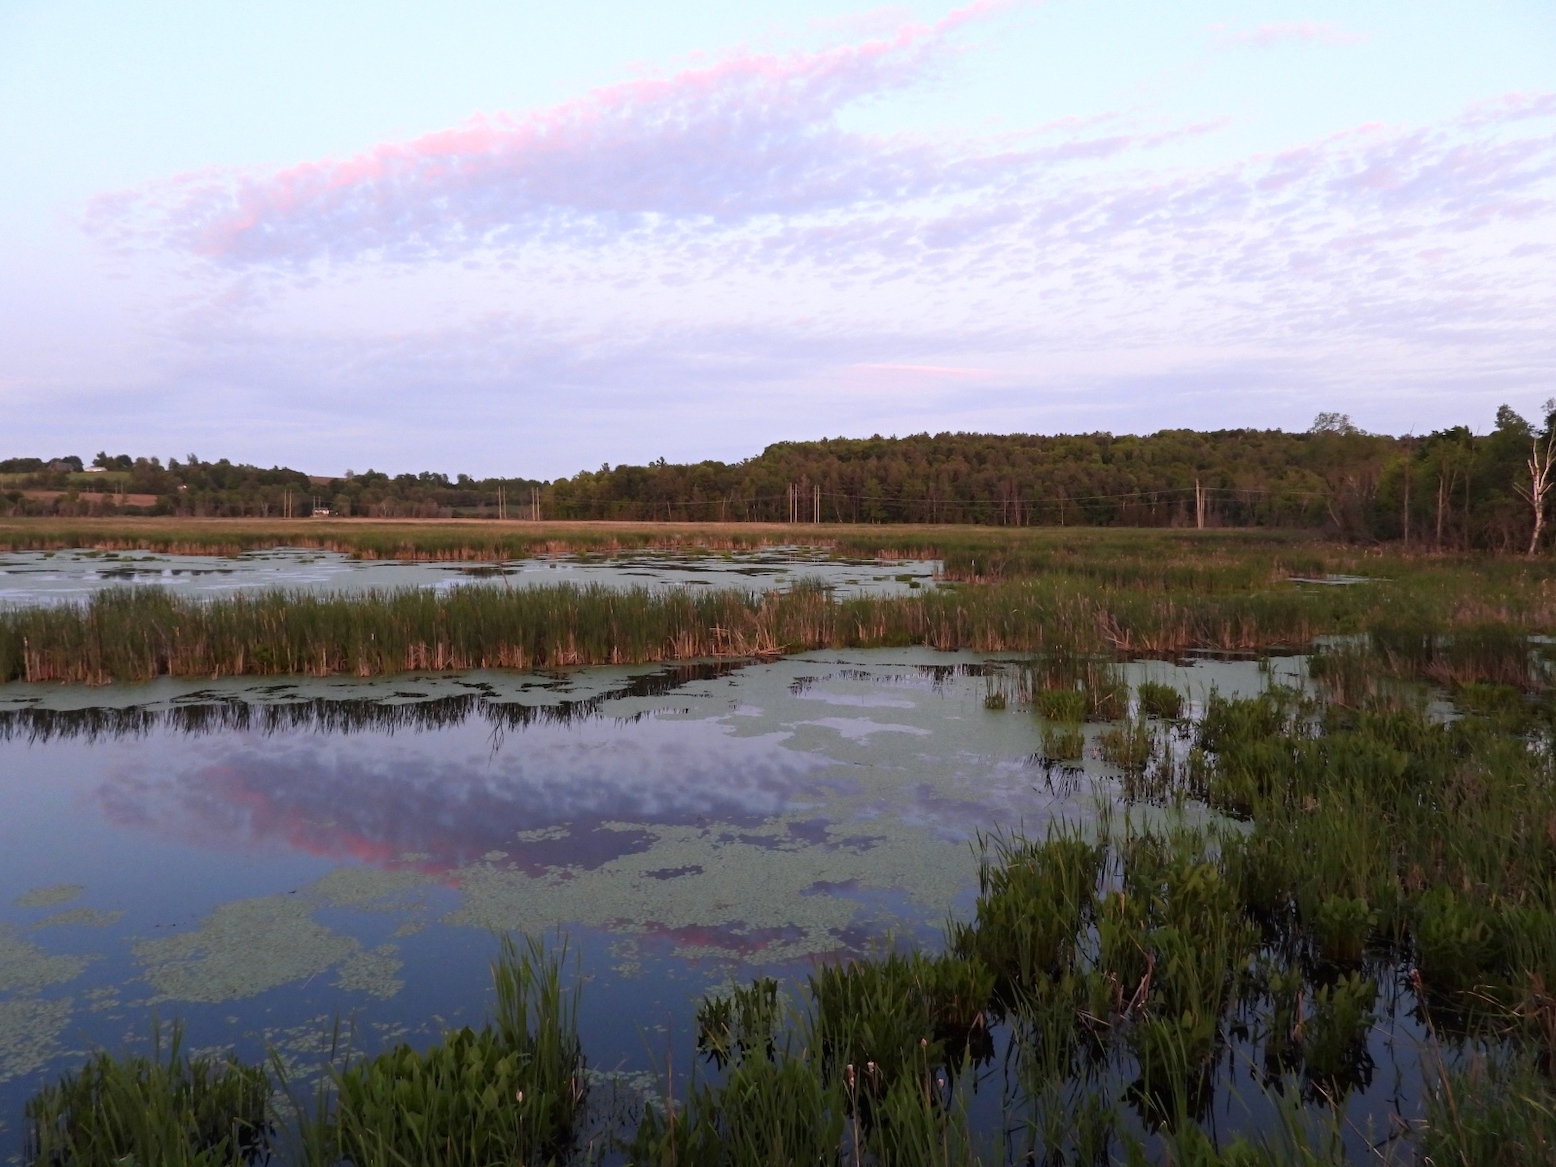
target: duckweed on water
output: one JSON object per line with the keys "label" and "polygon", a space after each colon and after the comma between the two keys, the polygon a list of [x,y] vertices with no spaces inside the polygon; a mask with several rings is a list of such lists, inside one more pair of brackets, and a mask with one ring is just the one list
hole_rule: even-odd
{"label": "duckweed on water", "polygon": [[81,927],[106,928],[118,923],[124,916],[123,910],[107,910],[83,907],[53,913],[36,921],[32,926],[36,929],[51,927]]}
{"label": "duckweed on water", "polygon": [[0,1001],[0,1083],[36,1072],[60,1054],[59,1043],[70,1022],[74,1005],[71,998],[41,998],[33,996],[16,996]]}
{"label": "duckweed on water", "polygon": [[85,891],[84,885],[58,885],[33,889],[17,897],[13,902],[14,906],[25,909],[35,909],[61,906],[80,897]]}
{"label": "duckweed on water", "polygon": [[[338,934],[312,919],[318,905],[303,897],[287,895],[235,901],[218,906],[198,928],[187,933],[143,941],[134,946],[133,956],[144,967],[146,979],[162,998],[191,1002],[216,1003],[253,996],[277,986],[319,975],[363,955],[356,939]],[[369,960],[364,969],[376,967]]]}
{"label": "duckweed on water", "polygon": [[23,937],[12,926],[0,924],[0,993],[31,992],[73,980],[83,972],[92,958],[80,956],[50,954]]}

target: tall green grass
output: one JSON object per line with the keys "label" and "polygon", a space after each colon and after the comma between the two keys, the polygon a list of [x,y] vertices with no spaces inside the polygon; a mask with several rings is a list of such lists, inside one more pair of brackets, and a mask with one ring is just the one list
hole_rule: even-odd
{"label": "tall green grass", "polygon": [[523,949],[504,936],[493,970],[496,998],[495,1020],[481,1029],[460,1028],[425,1050],[405,1045],[345,1067],[335,1075],[333,1107],[315,1119],[316,1128],[305,1145],[330,1148],[329,1163],[345,1160],[355,1167],[407,1167],[428,1162],[460,1167],[553,1162],[565,1157],[586,1091],[583,1053],[577,1034],[578,993],[562,983],[566,949],[550,955],[532,938]]}
{"label": "tall green grass", "polygon": [[[936,648],[1067,653],[1174,652],[1192,648],[1243,651],[1306,645],[1323,633],[1362,631],[1396,597],[1345,589],[1306,589],[1288,586],[1252,593],[1164,595],[1061,578],[1042,578],[995,586],[950,588],[911,596],[838,599],[821,587],[804,585],[768,594],[683,589],[619,591],[595,585],[528,588],[468,587],[441,594],[412,590],[343,597],[273,592],[200,601],[149,588],[103,591],[83,605],[0,610],[0,680],[106,682],[168,675],[377,674],[419,669],[527,668],[767,655],[806,649],[924,645]],[[1118,715],[1097,684],[1033,677],[1035,687],[1086,687],[1092,717]],[[1455,637],[1453,644],[1485,646],[1490,626],[1506,628],[1504,642],[1546,626],[1533,622],[1487,626]]]}
{"label": "tall green grass", "polygon": [[168,1031],[165,1055],[163,1029],[153,1022],[153,1055],[118,1057],[99,1052],[79,1071],[69,1073],[37,1094],[26,1106],[28,1161],[53,1167],[120,1167],[155,1164],[170,1167],[235,1167],[263,1157],[274,1123],[271,1080],[263,1066],[246,1065],[233,1058],[190,1057],[183,1053],[181,1028],[175,1024]]}

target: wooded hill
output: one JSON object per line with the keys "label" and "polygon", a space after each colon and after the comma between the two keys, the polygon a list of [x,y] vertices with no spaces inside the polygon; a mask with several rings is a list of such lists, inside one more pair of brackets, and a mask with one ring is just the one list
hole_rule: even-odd
{"label": "wooded hill", "polygon": [[[1410,439],[1362,433],[1340,415],[1324,414],[1304,434],[1272,430],[1165,430],[1147,436],[942,434],[776,443],[745,461],[609,467],[553,481],[366,473],[333,478],[219,462],[98,455],[95,474],[73,459],[0,461],[0,486],[11,514],[143,513],[246,517],[307,516],[316,505],[342,517],[485,517],[587,519],[1028,525],[1267,527],[1306,528],[1360,540],[1397,540],[1451,549],[1524,550],[1534,523],[1529,493],[1531,450],[1551,440],[1553,415],[1538,428],[1504,406],[1491,433],[1480,436],[1461,426]],[[129,496],[153,497],[151,506],[130,507]]]}

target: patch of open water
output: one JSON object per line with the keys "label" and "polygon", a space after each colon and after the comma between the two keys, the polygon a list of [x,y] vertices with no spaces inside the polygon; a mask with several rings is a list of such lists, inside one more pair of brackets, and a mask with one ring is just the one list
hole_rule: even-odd
{"label": "patch of open water", "polygon": [[[1039,835],[1054,817],[1086,822],[1115,789],[1110,768],[1091,757],[1066,776],[1038,764],[1042,723],[1028,712],[985,708],[991,680],[1010,660],[920,649],[812,653],[769,662],[572,671],[561,675],[423,674],[361,680],[165,681],[95,689],[16,685],[0,687],[0,1023],[0,1154],[17,1154],[24,1099],[91,1049],[144,1046],[153,1015],[184,1021],[188,1045],[261,1057],[269,1046],[301,1065],[316,1064],[339,1017],[367,1052],[401,1039],[419,1040],[487,1013],[494,929],[567,934],[585,977],[583,1039],[593,1068],[641,1085],[668,1053],[690,1065],[694,1002],[712,986],[765,973],[800,979],[815,958],[869,952],[897,937],[935,946],[947,914],[966,915],[976,890],[978,831],[1021,828]],[[1302,658],[1271,661],[1134,661],[1122,666],[1131,681],[1168,681],[1189,695],[1191,715],[1211,691],[1251,696],[1273,680],[1301,683]],[[1412,1047],[1380,1027],[1374,1059],[1396,1075],[1409,1073]]]}
{"label": "patch of open water", "polygon": [[478,563],[388,559],[362,560],[337,552],[280,547],[231,556],[162,554],[148,551],[119,552],[78,549],[0,553],[0,606],[24,606],[79,601],[104,588],[119,586],[158,586],[179,594],[209,598],[232,593],[282,589],[304,592],[354,594],[403,588],[447,589],[464,586],[534,587],[566,582],[619,588],[684,586],[734,588],[763,591],[786,587],[802,579],[818,580],[842,596],[902,594],[935,587],[939,561],[839,558],[817,548],[777,547],[760,550],[713,553],[642,551],[616,555],[562,555]]}

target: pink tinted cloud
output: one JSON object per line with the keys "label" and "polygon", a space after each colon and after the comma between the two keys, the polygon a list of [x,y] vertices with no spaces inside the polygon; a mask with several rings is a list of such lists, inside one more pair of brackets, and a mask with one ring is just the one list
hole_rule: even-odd
{"label": "pink tinted cloud", "polygon": [[[848,133],[837,116],[851,102],[890,93],[931,73],[949,52],[944,25],[900,27],[888,35],[822,52],[784,56],[740,54],[665,78],[606,87],[564,106],[481,122],[283,171],[204,174],[101,202],[99,223],[147,229],[154,244],[200,255],[279,296],[264,273],[338,259],[465,260],[485,248],[499,253],[511,289],[575,287],[590,334],[524,348],[503,366],[551,369],[558,383],[627,384],[661,366],[660,384],[745,383],[784,368],[801,335],[845,369],[867,364],[975,366],[977,345],[947,354],[860,353],[884,297],[856,295],[865,286],[901,291],[907,312],[985,344],[1061,343],[1152,344],[1256,344],[1264,337],[1415,336],[1523,330],[1553,294],[1526,245],[1556,234],[1556,93],[1518,93],[1479,103],[1458,117],[1420,128],[1366,125],[1269,154],[1198,167],[1175,166],[1146,151],[1216,129],[1216,124],[1141,130],[1120,114],[1052,122],[1018,139],[941,141]],[[660,310],[682,322],[664,325],[667,346],[730,357],[702,363],[636,352],[595,364],[604,337],[638,326],[658,336]],[[677,288],[675,308],[609,300],[610,288]],[[705,310],[713,332],[675,332]],[[828,321],[836,337],[812,323],[779,326],[784,315]],[[415,359],[380,336],[396,362]],[[251,310],[242,304],[212,312],[236,318]],[[430,380],[451,374],[445,353]],[[998,343],[978,329],[1010,330]],[[1154,310],[1176,296],[1174,313]]]}
{"label": "pink tinted cloud", "polygon": [[1211,25],[1217,44],[1225,46],[1246,46],[1260,48],[1292,44],[1350,45],[1363,43],[1368,39],[1365,35],[1349,32],[1332,23],[1306,21],[1265,23],[1249,29],[1231,30],[1222,25]]}
{"label": "pink tinted cloud", "polygon": [[1003,5],[977,2],[932,25],[904,24],[884,36],[819,52],[785,56],[743,53],[671,76],[603,87],[574,102],[522,114],[478,118],[460,127],[374,147],[353,157],[305,163],[278,172],[220,171],[191,174],[156,188],[104,196],[92,208],[91,220],[103,233],[138,232],[226,264],[291,263],[374,254],[392,258],[418,258],[560,235],[584,240],[592,231],[611,237],[671,220],[734,224],[758,215],[792,215],[930,196],[986,184],[1006,163],[1000,152],[973,158],[926,141],[848,134],[835,119],[846,106],[922,79],[945,57],[949,33]]}

